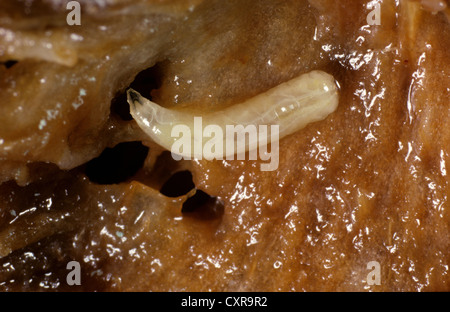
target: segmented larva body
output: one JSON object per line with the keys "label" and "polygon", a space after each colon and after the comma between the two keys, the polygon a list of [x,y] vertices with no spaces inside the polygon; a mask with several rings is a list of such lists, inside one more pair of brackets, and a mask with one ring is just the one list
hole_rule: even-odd
{"label": "segmented larva body", "polygon": [[[337,84],[333,76],[322,71],[313,71],[301,75],[253,97],[243,102],[218,111],[197,115],[163,107],[143,97],[132,89],[128,89],[128,99],[131,114],[142,130],[151,137],[154,142],[171,151],[173,145],[179,136],[173,136],[173,130],[178,125],[185,125],[190,131],[192,145],[199,141],[206,145],[208,140],[203,138],[203,131],[195,131],[194,119],[201,117],[203,127],[214,125],[221,128],[224,135],[227,130],[227,126],[240,125],[244,127],[251,126],[256,127],[278,125],[278,134],[280,139],[305,127],[307,124],[325,119],[331,113],[338,107],[338,91]],[[260,144],[266,144],[272,141],[256,136],[257,142],[246,141],[245,149],[249,150]],[[181,156],[197,158],[202,156],[208,159],[208,155],[198,155],[202,150],[191,149],[186,152],[180,151]],[[225,135],[212,138],[222,141],[222,146],[229,146]],[[223,159],[230,155],[230,150],[224,148],[222,152]],[[237,153],[236,149],[231,149],[231,153]],[[245,135],[240,138],[245,140]]]}

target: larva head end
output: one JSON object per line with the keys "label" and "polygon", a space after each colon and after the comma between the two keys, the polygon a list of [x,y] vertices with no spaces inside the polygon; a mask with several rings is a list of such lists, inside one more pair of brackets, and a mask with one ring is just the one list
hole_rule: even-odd
{"label": "larva head end", "polygon": [[142,96],[136,91],[130,88],[127,92],[127,99],[128,103],[134,107],[138,104],[142,105],[143,103],[141,102]]}

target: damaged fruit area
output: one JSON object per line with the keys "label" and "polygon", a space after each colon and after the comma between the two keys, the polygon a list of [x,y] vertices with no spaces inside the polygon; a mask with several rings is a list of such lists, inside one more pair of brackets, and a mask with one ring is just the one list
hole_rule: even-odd
{"label": "damaged fruit area", "polygon": [[[0,4],[0,291],[450,291],[450,64],[450,2],[441,0],[318,1],[230,0],[80,0],[81,17],[79,26],[68,24],[67,0],[28,1],[2,0]],[[216,124],[280,124],[277,170],[261,171],[262,159],[203,159],[193,152],[190,158],[175,159],[170,152],[172,123],[191,123],[197,115]],[[69,283],[70,263],[79,263],[79,283]],[[370,263],[378,263],[378,278],[374,281]]]}

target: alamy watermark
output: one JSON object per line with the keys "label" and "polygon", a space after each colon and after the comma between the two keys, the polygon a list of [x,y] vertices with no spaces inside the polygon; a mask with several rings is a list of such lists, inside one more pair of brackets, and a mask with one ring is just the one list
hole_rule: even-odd
{"label": "alamy watermark", "polygon": [[370,261],[367,265],[367,269],[371,271],[368,274],[366,279],[367,285],[371,286],[376,285],[381,285],[381,267],[379,262],[377,261]]}
{"label": "alamy watermark", "polygon": [[193,128],[183,124],[178,124],[172,127],[171,136],[175,140],[171,148],[172,157],[176,160],[184,159],[189,160],[193,157],[197,159],[214,160],[259,160],[267,162],[260,165],[261,171],[273,171],[278,169],[279,161],[279,125],[229,125],[221,126],[213,124],[209,124],[203,127],[203,121],[202,117],[194,117]]}
{"label": "alamy watermark", "polygon": [[[68,25],[72,26],[77,25],[81,25],[81,4],[77,1],[71,1],[66,4],[66,9],[71,11],[67,15],[66,20]],[[368,25],[381,25],[381,6],[378,0],[371,0],[367,5],[367,9],[371,10],[366,18]]]}
{"label": "alamy watermark", "polygon": [[81,25],[81,6],[79,2],[77,1],[71,1],[67,3],[66,8],[66,9],[71,11],[67,14],[66,21],[69,26],[80,25]]}
{"label": "alamy watermark", "polygon": [[370,11],[366,18],[367,24],[371,26],[376,25],[381,25],[381,6],[379,2],[375,0],[370,2],[367,4],[367,8],[372,11]]}
{"label": "alamy watermark", "polygon": [[[67,263],[66,268],[68,270],[70,270],[66,277],[66,281],[69,286],[81,286],[81,267],[79,261],[71,261]],[[381,285],[381,265],[377,260],[368,262],[366,267],[369,272],[365,280],[368,286]]]}
{"label": "alamy watermark", "polygon": [[81,285],[81,267],[79,262],[77,261],[71,261],[67,263],[66,268],[66,269],[71,271],[66,275],[66,281],[69,286],[73,286],[77,285],[77,286]]}

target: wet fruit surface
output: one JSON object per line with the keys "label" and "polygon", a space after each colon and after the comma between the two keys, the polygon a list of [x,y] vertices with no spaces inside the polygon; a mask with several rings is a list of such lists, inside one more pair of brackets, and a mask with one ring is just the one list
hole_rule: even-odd
{"label": "wet fruit surface", "polygon": [[[75,31],[59,22],[66,12],[56,9],[41,19],[41,6],[32,2],[28,13],[6,1],[0,5],[3,18],[0,28],[0,112],[0,290],[275,291],[450,291],[449,147],[450,143],[450,25],[445,11],[435,14],[423,9],[419,1],[382,1],[380,25],[368,25],[367,15],[371,12],[365,1],[228,1],[194,1],[188,6],[175,2],[129,1],[111,4],[100,11],[88,10],[84,25]],[[152,143],[126,115],[120,95],[130,85],[150,86],[145,96],[167,107],[197,110],[199,114],[240,102],[314,68],[333,74],[340,86],[339,108],[324,121],[314,123],[280,141],[280,161],[277,171],[260,172],[260,161],[176,161]],[[97,160],[126,143],[138,144],[139,157],[111,154],[106,164]],[[81,263],[81,286],[69,286],[66,280],[70,260]],[[53,52],[29,56],[19,40],[34,37],[42,47]],[[380,285],[368,285],[371,260],[380,263]],[[51,30],[45,36],[24,26],[37,20]],[[91,172],[108,172],[107,180],[92,178]],[[130,7],[123,17],[116,15],[121,5]],[[23,24],[7,23],[14,14]],[[153,77],[137,74],[147,69]],[[11,48],[10,37],[21,53]],[[118,179],[108,170],[121,172]],[[15,56],[17,63],[6,62]]]}

